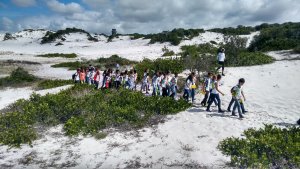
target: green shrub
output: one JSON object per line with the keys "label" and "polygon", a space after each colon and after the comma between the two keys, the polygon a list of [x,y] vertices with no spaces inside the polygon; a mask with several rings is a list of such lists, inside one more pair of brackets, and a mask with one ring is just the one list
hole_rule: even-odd
{"label": "green shrub", "polygon": [[83,66],[86,67],[89,65],[83,62],[75,61],[77,62],[65,62],[52,65],[51,66],[51,67],[58,68],[60,67],[69,68],[69,70],[77,70],[75,69],[79,68]]}
{"label": "green shrub", "polygon": [[30,74],[22,68],[19,67],[11,73],[10,76],[2,78],[0,78],[0,87],[13,87],[24,86],[30,83],[31,83],[35,82],[39,80],[38,78]]}
{"label": "green shrub", "polygon": [[296,53],[300,53],[300,45],[299,45],[292,50]]}
{"label": "green shrub", "polygon": [[69,54],[57,53],[48,53],[50,54],[37,55],[37,57],[46,57],[51,58],[56,57],[71,58],[75,58],[78,56],[74,53]]}
{"label": "green shrub", "polygon": [[78,68],[85,67],[89,67],[87,66],[92,65],[99,68],[103,67],[108,68],[115,68],[117,63],[121,66],[129,65],[138,63],[136,61],[132,61],[121,57],[117,55],[113,55],[108,58],[100,58],[96,60],[81,61],[71,62],[65,62],[52,65],[51,67],[57,68],[58,67],[65,67],[70,69],[68,70],[75,70]]}
{"label": "green shrub", "polygon": [[218,147],[224,155],[230,156],[232,165],[236,166],[240,168],[300,168],[300,127],[280,128],[274,127],[270,125],[266,125],[264,128],[257,130],[251,128],[245,131],[244,132],[245,138],[236,138],[232,137],[224,140],[219,143]]}
{"label": "green shrub", "polygon": [[177,29],[173,29],[172,31],[165,31],[161,33],[155,34],[151,34],[144,37],[150,40],[151,38],[150,43],[151,44],[158,42],[160,43],[169,42],[173,45],[179,45],[182,40],[187,39],[191,39],[199,35],[199,33],[203,33],[206,32],[202,29],[190,29],[186,30],[181,28]]}
{"label": "green shrub", "polygon": [[299,45],[300,43],[300,23],[286,23],[282,24],[276,24],[270,25],[266,24],[259,27],[257,28],[261,29],[261,31],[259,35],[254,37],[254,39],[251,43],[249,47],[250,52],[251,51],[264,51],[281,50],[285,50],[292,49]]}
{"label": "green shrub", "polygon": [[26,118],[26,115],[18,112],[8,112],[10,113],[1,114],[0,119],[0,143],[2,144],[14,146],[18,147],[23,143],[31,145],[32,141],[36,139],[37,135],[35,131],[32,126],[33,122],[31,119]]}
{"label": "green shrub", "polygon": [[260,65],[272,63],[274,62],[274,58],[261,52],[251,52],[243,51],[236,56],[238,57],[228,57],[226,60],[226,65],[234,67],[239,66],[247,66]]}
{"label": "green shrub", "polygon": [[55,33],[48,31],[44,37],[42,39],[41,44],[49,43],[53,42],[57,39],[62,39],[63,37],[63,35],[71,33],[85,33],[87,35],[88,39],[88,40],[92,41],[97,42],[98,40],[90,35],[91,34],[85,31],[85,30],[74,28],[67,28],[64,30],[59,30],[56,32]]}
{"label": "green shrub", "polygon": [[223,33],[225,35],[248,35],[255,31],[255,28],[249,26],[245,27],[247,26],[238,25],[240,26],[237,26],[237,28],[227,27],[229,28],[218,28],[210,29],[209,31],[220,33]]}
{"label": "green shrub", "polygon": [[[81,134],[85,135],[89,134],[95,136],[104,129],[112,127],[119,129],[126,130],[133,128],[139,128],[144,126],[153,124],[152,120],[157,116],[163,116],[169,114],[174,114],[189,108],[190,104],[182,100],[176,101],[169,97],[148,97],[139,92],[135,92],[122,89],[118,90],[109,90],[99,91],[88,85],[76,85],[68,89],[57,94],[48,94],[44,96],[33,94],[29,100],[20,100],[8,107],[5,111],[9,113],[0,115],[0,138],[0,142],[12,146],[18,146],[23,143],[31,143],[36,137],[37,133],[33,130],[32,126],[38,125],[49,126],[53,126],[59,124],[64,124],[63,128],[66,134],[70,136]],[[11,117],[9,121],[8,115],[17,116],[16,121]],[[9,136],[9,140],[5,137]]]}
{"label": "green shrub", "polygon": [[181,73],[184,69],[184,63],[182,59],[180,58],[179,58],[159,59],[161,58],[154,60],[145,59],[139,63],[135,65],[135,69],[137,70],[138,76],[138,80],[141,80],[143,77],[143,72],[147,69],[151,70],[150,71],[150,75],[152,76],[156,71],[159,71],[164,72],[169,71],[172,73]]}
{"label": "green shrub", "polygon": [[171,50],[169,50],[165,45],[163,49],[162,47],[162,51],[165,53],[161,56],[174,56],[175,54],[175,52]]}
{"label": "green shrub", "polygon": [[38,91],[39,90],[42,90],[47,89],[54,88],[66,85],[73,84],[74,84],[73,80],[44,80],[40,82],[39,82],[37,86]]}

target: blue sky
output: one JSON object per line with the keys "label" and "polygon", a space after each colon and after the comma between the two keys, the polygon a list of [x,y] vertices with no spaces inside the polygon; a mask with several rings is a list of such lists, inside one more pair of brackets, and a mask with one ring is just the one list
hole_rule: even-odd
{"label": "blue sky", "polygon": [[0,32],[12,32],[30,28],[36,29],[41,28],[54,30],[63,29],[67,27],[76,27],[84,29],[91,32],[104,33],[108,33],[112,28],[116,28],[120,33],[145,33],[158,32],[175,28],[201,28],[224,27],[242,25],[255,25],[263,23],[281,23],[290,21],[295,22],[300,22],[300,5],[299,0],[0,0]]}

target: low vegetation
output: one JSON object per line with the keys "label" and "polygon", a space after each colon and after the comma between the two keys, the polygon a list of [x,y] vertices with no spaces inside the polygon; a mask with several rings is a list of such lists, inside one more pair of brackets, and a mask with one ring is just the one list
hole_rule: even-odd
{"label": "low vegetation", "polygon": [[28,85],[38,81],[39,79],[36,77],[28,73],[27,71],[20,67],[19,67],[11,73],[10,76],[2,78],[0,78],[0,87],[20,87]]}
{"label": "low vegetation", "polygon": [[54,88],[67,85],[72,84],[74,84],[73,80],[44,80],[40,82],[39,82],[37,86],[37,87],[38,90],[42,90],[47,89]]}
{"label": "low vegetation", "polygon": [[179,45],[182,40],[189,40],[197,36],[201,33],[205,33],[204,29],[187,29],[177,28],[179,29],[174,29],[171,31],[164,31],[160,33],[152,34],[145,34],[147,35],[135,33],[128,36],[130,36],[132,40],[139,39],[139,38],[150,39],[150,44],[159,43],[169,42],[170,43],[173,45]]}
{"label": "low vegetation", "polygon": [[248,35],[257,30],[253,27],[240,25],[235,28],[231,27],[225,28],[218,28],[210,29],[209,31],[220,33],[224,34],[225,35]]}
{"label": "low vegetation", "polygon": [[58,39],[64,40],[63,37],[64,35],[72,33],[85,33],[87,36],[89,41],[92,41],[97,42],[98,40],[90,35],[91,34],[86,31],[81,29],[73,28],[67,28],[64,30],[59,30],[56,32],[55,33],[48,31],[44,37],[42,39],[41,44],[49,43],[53,42]]}
{"label": "low vegetation", "polygon": [[231,164],[236,167],[241,168],[300,168],[300,127],[280,128],[269,125],[267,125],[263,128],[257,130],[252,128],[247,130],[243,132],[244,138],[238,138],[232,137],[224,140],[219,143],[218,148],[223,154],[231,157]]}
{"label": "low vegetation", "polygon": [[286,23],[282,24],[273,24],[271,25],[265,24],[260,27],[261,30],[259,35],[255,37],[250,46],[249,45],[249,50],[252,51],[262,51],[283,50],[287,50],[295,48],[300,44],[300,23]]}
{"label": "low vegetation", "polygon": [[153,60],[145,59],[134,66],[137,71],[138,75],[138,80],[140,80],[143,78],[143,74],[146,69],[149,69],[150,71],[150,76],[152,76],[155,72],[156,71],[165,72],[169,71],[173,73],[181,73],[184,69],[185,68],[184,63],[181,58],[172,58],[164,59],[158,58],[160,59]]}
{"label": "low vegetation", "polygon": [[39,133],[34,129],[39,125],[48,126],[54,126],[58,124],[64,124],[64,130],[66,135],[73,136],[80,134],[86,135],[90,134],[98,138],[103,138],[106,134],[99,134],[103,129],[111,127],[124,130],[143,127],[147,125],[151,125],[156,124],[162,120],[165,115],[178,113],[190,107],[190,104],[182,100],[176,101],[169,97],[148,97],[139,92],[135,92],[121,89],[119,91],[113,90],[106,90],[102,91],[96,90],[92,87],[87,85],[74,85],[76,86],[56,94],[48,94],[44,96],[33,94],[29,100],[19,100],[7,108],[4,113],[2,112],[0,116],[0,143],[12,146],[19,146],[24,143],[31,144],[37,137]]}
{"label": "low vegetation", "polygon": [[112,55],[111,57],[107,58],[100,58],[96,60],[79,61],[71,62],[65,62],[53,65],[51,67],[57,68],[58,67],[65,67],[70,69],[68,70],[75,70],[78,68],[83,67],[87,67],[90,65],[92,65],[101,68],[115,68],[117,63],[118,64],[121,66],[123,66],[130,65],[138,63],[137,62],[122,58],[117,55]]}
{"label": "low vegetation", "polygon": [[267,64],[274,62],[274,60],[272,57],[265,54],[261,52],[254,52],[248,51],[246,47],[247,41],[247,39],[236,36],[228,36],[226,37],[225,38],[225,45],[222,46],[225,48],[226,54],[226,60],[225,64],[228,66],[233,66],[231,67],[240,66],[249,66]]}
{"label": "low vegetation", "polygon": [[165,45],[163,49],[162,47],[162,51],[164,52],[162,56],[162,57],[169,56],[174,56],[175,54],[175,52],[171,50],[169,50]]}
{"label": "low vegetation", "polygon": [[69,54],[57,53],[51,53],[47,54],[37,55],[37,57],[44,57],[51,58],[55,57],[70,58],[75,58],[78,56],[74,53]]}
{"label": "low vegetation", "polygon": [[300,54],[300,43],[298,46],[293,49],[293,52]]}

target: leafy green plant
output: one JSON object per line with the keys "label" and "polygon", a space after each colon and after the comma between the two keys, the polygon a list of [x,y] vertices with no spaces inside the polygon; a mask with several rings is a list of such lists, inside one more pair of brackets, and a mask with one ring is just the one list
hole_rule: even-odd
{"label": "leafy green plant", "polygon": [[161,56],[165,57],[163,56],[174,56],[175,54],[175,52],[171,50],[169,50],[165,45],[163,49],[162,47],[162,51],[165,53]]}
{"label": "leafy green plant", "polygon": [[209,31],[220,33],[223,33],[225,35],[248,35],[255,31],[255,28],[248,26],[247,26],[240,25],[235,28],[231,27],[225,28],[218,28],[210,29]]}
{"label": "leafy green plant", "polygon": [[42,39],[41,44],[49,43],[53,42],[57,39],[63,39],[63,35],[71,33],[85,33],[87,35],[88,39],[88,40],[92,41],[97,42],[98,40],[90,35],[91,34],[85,31],[85,30],[74,28],[67,28],[64,30],[59,30],[56,32],[55,33],[48,31],[44,37]]}
{"label": "leafy green plant", "polygon": [[300,44],[300,23],[286,23],[282,24],[274,24],[272,25],[264,24],[257,28],[261,29],[259,36],[255,36],[249,47],[250,52],[251,51],[264,51],[281,50],[285,50],[292,49],[296,47]]}
{"label": "leafy green plant", "polygon": [[56,67],[54,68],[61,67],[65,67],[70,69],[68,70],[75,70],[78,68],[84,67],[88,67],[90,65],[101,68],[101,67],[110,68],[115,68],[117,63],[118,64],[121,66],[129,65],[138,63],[136,61],[132,61],[125,58],[123,58],[117,55],[113,55],[108,58],[100,58],[96,60],[79,61],[73,62],[65,62],[52,65],[51,67]]}
{"label": "leafy green plant", "polygon": [[30,83],[32,83],[38,81],[39,79],[33,75],[29,74],[27,71],[20,67],[19,67],[11,73],[10,76],[2,78],[0,78],[0,87],[6,87],[10,86],[11,87],[24,86]]}
{"label": "leafy green plant", "polygon": [[152,121],[158,116],[164,116],[170,114],[174,114],[184,110],[192,105],[182,100],[176,101],[169,97],[165,98],[159,97],[148,97],[139,92],[135,92],[123,89],[118,90],[109,90],[99,91],[88,85],[76,85],[68,89],[57,94],[48,94],[44,96],[33,94],[29,100],[20,100],[6,108],[5,113],[0,114],[0,143],[6,144],[12,146],[19,146],[24,143],[30,143],[36,139],[37,132],[33,129],[37,125],[50,126],[54,126],[58,124],[63,124],[66,135],[73,136],[80,134],[87,135],[89,134],[99,138],[103,138],[100,133],[103,129],[113,127],[117,129],[126,130],[134,128],[140,128],[149,125],[157,124]]}
{"label": "leafy green plant", "polygon": [[38,91],[39,90],[42,90],[47,89],[54,88],[66,85],[73,84],[75,83],[71,80],[44,80],[40,82],[39,82],[37,86]]}
{"label": "leafy green plant", "polygon": [[151,70],[150,71],[150,75],[152,75],[157,71],[159,71],[164,72],[169,71],[173,73],[181,73],[184,69],[184,63],[182,59],[180,58],[172,58],[164,59],[158,58],[160,59],[153,60],[145,59],[134,66],[137,71],[138,75],[138,80],[141,80],[143,77],[143,72],[147,69]]}
{"label": "leafy green plant", "polygon": [[46,57],[51,58],[56,57],[71,58],[75,58],[78,56],[74,53],[69,54],[57,53],[48,53],[50,54],[37,55],[37,57]]}
{"label": "leafy green plant", "polygon": [[245,138],[236,138],[232,137],[224,140],[219,143],[218,148],[223,154],[231,157],[231,164],[238,167],[243,168],[300,168],[300,127],[281,128],[275,127],[271,125],[265,125],[265,127],[257,130],[251,128],[243,132]]}

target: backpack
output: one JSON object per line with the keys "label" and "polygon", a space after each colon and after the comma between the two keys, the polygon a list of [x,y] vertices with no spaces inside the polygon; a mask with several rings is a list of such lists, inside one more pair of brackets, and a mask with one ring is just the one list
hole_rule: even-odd
{"label": "backpack", "polygon": [[234,88],[237,86],[235,86],[231,88],[230,92],[233,93],[234,92]]}
{"label": "backpack", "polygon": [[75,72],[72,76],[72,80],[74,80],[75,82],[76,74]]}

